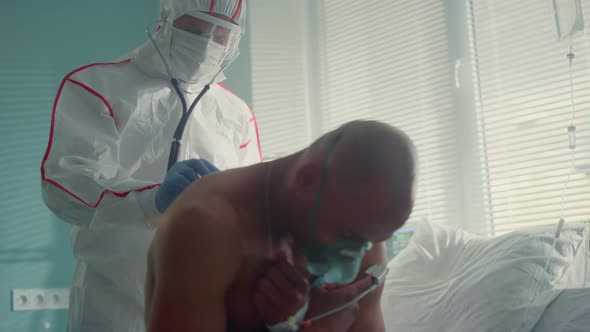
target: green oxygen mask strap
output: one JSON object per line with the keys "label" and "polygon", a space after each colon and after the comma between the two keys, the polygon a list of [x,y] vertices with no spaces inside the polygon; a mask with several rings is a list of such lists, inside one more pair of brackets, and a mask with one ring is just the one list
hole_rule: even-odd
{"label": "green oxygen mask strap", "polygon": [[319,243],[318,228],[317,217],[318,219],[320,205],[324,192],[327,182],[329,163],[331,159],[336,147],[340,141],[344,133],[339,131],[330,143],[327,154],[323,162],[322,168],[322,172],[319,186],[312,208],[312,213],[311,217],[312,225],[312,237],[314,242],[314,246]]}

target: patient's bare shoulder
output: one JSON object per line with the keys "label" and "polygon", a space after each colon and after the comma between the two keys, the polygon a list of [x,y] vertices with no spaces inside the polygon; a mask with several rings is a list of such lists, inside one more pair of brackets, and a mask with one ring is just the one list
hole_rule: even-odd
{"label": "patient's bare shoulder", "polygon": [[200,204],[176,204],[165,214],[150,248],[153,283],[152,290],[147,305],[146,320],[150,331],[225,331],[227,322],[225,300],[225,294],[237,276],[240,260],[240,235],[235,211],[228,202],[223,199],[209,196]]}
{"label": "patient's bare shoulder", "polygon": [[234,229],[237,230],[237,215],[236,210],[232,204],[226,199],[220,195],[214,194],[206,196],[199,194],[190,188],[186,191],[193,191],[187,195],[181,195],[178,199],[166,212],[162,217],[162,223],[158,226],[158,230],[167,231],[170,229],[174,231],[178,228],[182,228],[186,231],[200,230],[198,231],[208,230],[212,231],[219,230],[225,230],[224,234]]}
{"label": "patient's bare shoulder", "polygon": [[[176,204],[164,215],[161,223],[158,227],[152,246],[155,263],[155,270],[158,271],[158,261],[172,259],[180,264],[185,264],[188,259],[197,270],[202,271],[205,266],[211,273],[220,274],[216,277],[225,276],[229,278],[233,272],[237,271],[240,256],[239,254],[240,236],[236,211],[230,203],[221,197],[209,196],[198,204]],[[224,262],[223,267],[211,270],[209,265],[220,265],[219,262]],[[190,267],[183,267],[184,271]]]}

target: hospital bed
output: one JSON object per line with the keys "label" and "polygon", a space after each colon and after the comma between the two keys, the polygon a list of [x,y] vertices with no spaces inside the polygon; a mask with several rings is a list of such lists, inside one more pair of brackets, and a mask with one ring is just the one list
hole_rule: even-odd
{"label": "hospital bed", "polygon": [[555,299],[548,305],[543,314],[533,329],[532,332],[575,332],[590,331],[590,288],[582,288],[578,289],[566,289]]}
{"label": "hospital bed", "polygon": [[388,252],[393,258],[388,265],[390,271],[387,277],[382,298],[382,310],[388,331],[510,332],[559,332],[590,331],[590,288],[588,256],[589,238],[587,225],[580,223],[565,223],[557,235],[555,225],[531,228],[492,238],[474,235],[453,227],[426,222],[421,222],[406,228],[395,234]]}

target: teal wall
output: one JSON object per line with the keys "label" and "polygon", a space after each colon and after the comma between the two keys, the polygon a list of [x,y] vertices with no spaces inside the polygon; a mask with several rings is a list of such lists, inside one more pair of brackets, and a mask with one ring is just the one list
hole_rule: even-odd
{"label": "teal wall", "polygon": [[52,102],[61,79],[70,70],[90,62],[111,60],[120,56],[145,40],[144,27],[158,16],[158,0],[104,0],[100,1],[78,0],[30,1],[0,1],[0,175],[1,179],[0,194],[0,332],[31,332],[44,331],[43,322],[49,322],[53,327],[47,331],[66,331],[67,311],[11,312],[11,289],[16,288],[69,288],[74,265],[69,239],[69,229],[46,209],[40,197],[40,163],[47,141]]}

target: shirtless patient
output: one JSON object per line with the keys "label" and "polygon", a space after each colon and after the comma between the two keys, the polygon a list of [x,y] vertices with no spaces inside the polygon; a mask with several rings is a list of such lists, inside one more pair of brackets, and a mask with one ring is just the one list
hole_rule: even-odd
{"label": "shirtless patient", "polygon": [[[404,133],[386,124],[370,121],[353,121],[325,135],[306,149],[287,157],[268,162],[209,175],[196,182],[183,193],[166,212],[149,251],[146,287],[146,320],[149,332],[176,331],[265,331],[266,320],[260,313],[261,307],[272,308],[274,299],[261,297],[259,282],[269,267],[276,261],[277,253],[286,251],[297,261],[301,261],[302,252],[313,243],[328,244],[351,238],[373,242],[373,247],[364,256],[360,271],[385,260],[383,241],[404,224],[412,211],[415,165],[413,144]],[[381,288],[361,299],[350,325],[337,328],[329,327],[336,320],[314,323],[307,331],[340,331],[369,332],[384,331],[379,301]],[[296,278],[304,278],[303,287],[311,277],[301,270],[286,273],[297,284]],[[314,295],[310,299],[310,311],[314,304]],[[266,283],[266,288],[279,286]]]}

